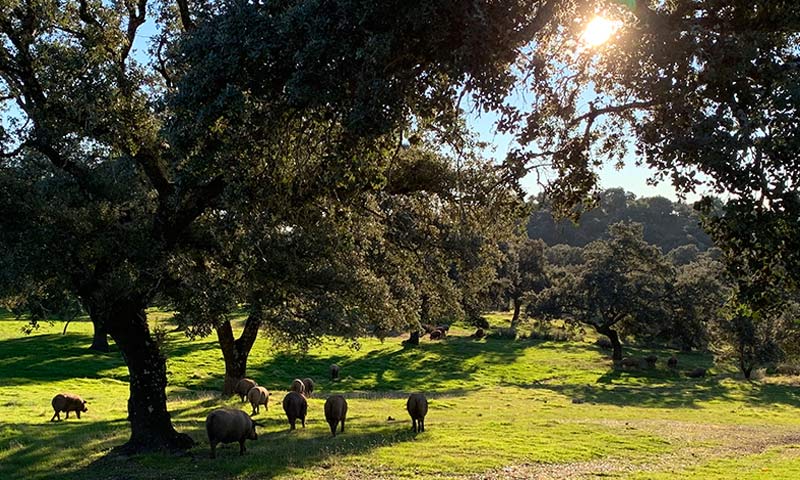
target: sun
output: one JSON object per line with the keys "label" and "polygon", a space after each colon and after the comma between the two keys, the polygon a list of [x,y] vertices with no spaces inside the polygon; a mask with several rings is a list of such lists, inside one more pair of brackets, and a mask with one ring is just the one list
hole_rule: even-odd
{"label": "sun", "polygon": [[599,46],[606,42],[616,30],[618,26],[618,22],[614,22],[601,16],[595,16],[587,25],[582,36],[583,41],[590,46],[594,47]]}

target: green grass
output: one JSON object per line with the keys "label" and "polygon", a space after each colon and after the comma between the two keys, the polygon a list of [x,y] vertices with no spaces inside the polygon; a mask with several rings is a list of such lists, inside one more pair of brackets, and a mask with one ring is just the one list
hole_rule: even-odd
{"label": "green grass", "polygon": [[[258,416],[265,424],[242,458],[235,444],[218,449],[218,459],[209,459],[203,423],[209,411],[223,405],[245,408],[238,400],[219,398],[223,372],[222,356],[213,338],[191,341],[176,331],[168,336],[169,407],[176,427],[200,443],[186,455],[152,454],[125,458],[108,452],[126,440],[127,371],[117,351],[99,355],[85,350],[91,340],[91,325],[84,321],[72,322],[66,335],[60,333],[63,324],[45,325],[29,337],[20,332],[23,322],[4,317],[0,324],[0,479],[213,478],[509,478],[576,478],[606,476],[616,478],[800,478],[800,395],[791,379],[750,383],[739,380],[730,371],[711,368],[715,376],[694,381],[660,366],[652,371],[615,371],[604,353],[590,343],[468,338],[470,330],[454,328],[446,342],[424,340],[418,348],[403,349],[400,338],[364,339],[358,351],[332,339],[304,354],[275,351],[265,339],[259,339],[251,353],[249,375],[273,392],[269,411]],[[308,428],[290,433],[279,402],[293,378],[306,376],[317,379],[315,397],[310,400]],[[88,400],[90,410],[81,418],[51,424],[50,398],[61,390],[78,393]],[[325,396],[340,391],[349,398],[347,433],[331,439],[322,411]],[[413,434],[404,407],[407,392],[425,391],[431,399],[425,434]],[[680,354],[681,370],[712,366],[711,358],[704,354]],[[326,380],[330,362],[342,366],[342,380],[334,384]],[[668,356],[674,352],[632,348],[627,354]],[[169,329],[169,316],[154,312],[150,318]],[[493,325],[507,323],[507,316],[492,316]]]}

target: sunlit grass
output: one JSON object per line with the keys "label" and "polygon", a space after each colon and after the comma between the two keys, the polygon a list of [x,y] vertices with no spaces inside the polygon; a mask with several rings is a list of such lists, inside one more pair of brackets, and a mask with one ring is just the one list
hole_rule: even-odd
{"label": "sunlit grass", "polygon": [[[200,443],[185,456],[154,454],[125,458],[107,454],[126,439],[127,371],[114,347],[108,355],[87,352],[92,327],[87,321],[72,322],[66,335],[59,334],[63,324],[46,325],[29,337],[19,331],[24,322],[7,319],[0,324],[0,478],[56,478],[93,479],[116,478],[352,478],[451,478],[477,475],[504,479],[504,468],[520,469],[523,476],[561,478],[576,474],[642,478],[743,478],[798,478],[800,430],[798,389],[790,382],[744,382],[717,368],[715,377],[694,381],[660,366],[654,371],[615,371],[605,353],[588,341],[548,342],[531,340],[469,339],[470,328],[454,328],[446,341],[433,343],[425,337],[418,348],[402,348],[400,336],[383,341],[364,339],[359,350],[352,350],[341,342],[329,341],[302,354],[277,351],[260,338],[251,353],[249,375],[273,392],[269,411],[258,416],[266,424],[243,458],[234,444],[220,449],[216,461],[209,458],[203,423],[208,412],[223,405],[250,409],[235,399],[220,399],[224,363],[214,338],[190,341],[178,331],[168,334],[169,407],[176,427]],[[310,400],[308,428],[289,433],[279,402],[294,377],[309,376],[318,381],[315,397]],[[77,392],[88,400],[90,410],[80,418],[50,424],[52,395],[61,391]],[[322,413],[324,398],[332,392],[344,392],[350,405],[346,434],[331,438]],[[425,434],[413,435],[404,406],[406,392],[425,391],[431,399]],[[701,354],[679,354],[682,370],[711,366],[711,357]],[[342,381],[333,384],[326,378],[330,362],[342,366]],[[667,356],[675,352],[630,348],[629,354]],[[508,315],[490,316],[493,324],[507,326]],[[162,314],[157,323],[171,330],[168,315]]]}

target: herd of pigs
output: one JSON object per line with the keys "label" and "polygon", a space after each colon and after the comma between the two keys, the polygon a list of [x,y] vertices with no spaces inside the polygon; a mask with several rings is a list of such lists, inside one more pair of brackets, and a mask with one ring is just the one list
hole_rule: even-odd
{"label": "herd of pigs", "polygon": [[[246,399],[251,403],[252,411],[251,415],[239,409],[221,408],[212,411],[206,418],[205,426],[211,450],[211,458],[216,458],[216,446],[221,443],[239,442],[241,456],[246,450],[245,441],[257,439],[256,428],[258,424],[251,416],[259,413],[261,404],[268,410],[270,392],[266,388],[259,386],[253,379],[243,378],[237,384],[234,390],[243,403]],[[314,383],[311,378],[293,380],[289,393],[284,397],[282,405],[290,426],[290,430],[294,430],[298,419],[304,429],[308,406],[307,399],[314,392]],[[65,411],[67,419],[73,411],[80,420],[81,412],[88,412],[87,402],[78,395],[71,393],[59,393],[52,400],[51,404],[55,412],[50,421],[61,420],[60,413]],[[332,395],[325,401],[324,415],[334,437],[338,426],[344,432],[348,407],[346,399],[341,395]],[[408,397],[406,408],[412,420],[412,428],[414,432],[424,432],[424,421],[428,408],[427,399],[423,394],[413,393]],[[340,368],[336,365],[331,365],[330,369],[331,381],[338,380]]]}

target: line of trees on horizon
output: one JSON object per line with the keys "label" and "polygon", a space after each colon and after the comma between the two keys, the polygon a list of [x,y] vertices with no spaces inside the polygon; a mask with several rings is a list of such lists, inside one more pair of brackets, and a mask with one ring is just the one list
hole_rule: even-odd
{"label": "line of trees on horizon", "polygon": [[797,346],[800,337],[799,296],[788,292],[758,312],[752,311],[742,299],[724,252],[713,244],[702,228],[703,217],[685,204],[660,197],[638,198],[620,189],[609,189],[600,193],[596,204],[582,212],[578,221],[567,219],[556,221],[543,195],[536,198],[525,236],[503,246],[505,260],[499,269],[495,290],[495,305],[512,310],[511,330],[518,328],[527,318],[556,319],[591,328],[609,339],[614,361],[622,361],[624,340],[662,345],[684,350],[711,350],[719,361],[734,361],[748,380],[756,367],[775,367],[780,362],[799,362]]}

